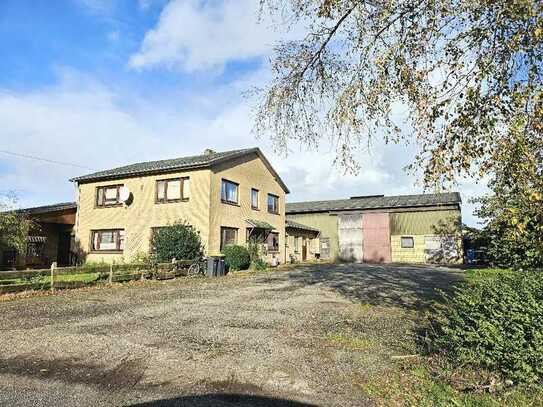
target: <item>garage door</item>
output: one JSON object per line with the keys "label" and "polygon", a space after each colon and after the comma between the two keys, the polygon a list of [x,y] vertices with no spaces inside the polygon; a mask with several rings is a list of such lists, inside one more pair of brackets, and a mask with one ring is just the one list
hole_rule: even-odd
{"label": "garage door", "polygon": [[389,213],[368,213],[363,215],[362,222],[363,233],[364,237],[363,242],[363,253],[364,262],[386,263],[391,261],[390,234],[390,230]]}
{"label": "garage door", "polygon": [[339,242],[340,258],[347,261],[362,262],[363,260],[363,244],[362,221],[362,215],[358,214],[344,214],[339,215],[338,224],[338,236]]}

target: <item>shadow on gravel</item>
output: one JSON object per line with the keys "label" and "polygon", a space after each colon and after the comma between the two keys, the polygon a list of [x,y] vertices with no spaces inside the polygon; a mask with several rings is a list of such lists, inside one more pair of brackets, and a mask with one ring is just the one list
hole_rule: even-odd
{"label": "shadow on gravel", "polygon": [[60,358],[48,360],[30,355],[24,355],[5,359],[0,359],[0,374],[8,374],[43,379],[47,379],[54,380],[66,383],[79,383],[109,389],[107,390],[125,389],[136,385],[142,378],[146,368],[141,359],[127,359],[122,361],[114,367],[109,369],[95,364],[81,362],[77,360],[65,358]]}
{"label": "shadow on gravel", "polygon": [[138,404],[131,405],[134,407],[168,407],[172,406],[195,407],[228,407],[232,406],[255,407],[317,407],[313,405],[277,398],[251,395],[218,393],[216,394],[190,395],[176,398],[159,400]]}
{"label": "shadow on gravel", "polygon": [[[456,283],[463,281],[464,277],[458,272],[425,266],[394,265],[350,264],[340,264],[336,265],[315,265],[288,273],[288,281],[299,288],[318,284],[332,289],[344,296],[357,302],[381,306],[402,307],[412,309],[420,309],[428,307],[432,301],[439,301],[442,297],[438,290],[450,293]],[[284,290],[292,290],[292,287],[285,287]]]}

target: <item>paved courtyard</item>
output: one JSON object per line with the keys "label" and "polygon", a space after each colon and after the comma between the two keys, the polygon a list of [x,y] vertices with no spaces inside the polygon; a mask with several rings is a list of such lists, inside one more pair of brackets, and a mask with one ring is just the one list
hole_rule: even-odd
{"label": "paved courtyard", "polygon": [[363,390],[364,382],[391,369],[391,356],[413,352],[411,341],[404,340],[416,327],[416,313],[436,298],[435,288],[448,290],[462,275],[450,270],[427,267],[363,265],[319,265],[284,271],[212,279],[151,282],[139,285],[66,292],[59,296],[35,297],[0,303],[0,405],[19,406],[109,406],[113,405],[142,406],[178,405],[183,406],[329,406],[372,405],[371,399]]}

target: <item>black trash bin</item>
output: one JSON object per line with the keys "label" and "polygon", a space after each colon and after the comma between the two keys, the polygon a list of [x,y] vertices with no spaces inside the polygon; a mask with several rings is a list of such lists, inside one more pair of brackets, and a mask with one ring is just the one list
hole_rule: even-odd
{"label": "black trash bin", "polygon": [[206,275],[209,277],[216,277],[225,275],[225,267],[224,260],[223,256],[209,256],[207,259],[207,266]]}

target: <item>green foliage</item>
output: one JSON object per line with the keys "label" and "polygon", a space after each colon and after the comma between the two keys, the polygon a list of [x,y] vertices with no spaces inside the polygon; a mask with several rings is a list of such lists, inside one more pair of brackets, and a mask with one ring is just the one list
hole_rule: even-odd
{"label": "green foliage", "polygon": [[0,201],[0,246],[12,249],[20,254],[26,252],[27,238],[30,229],[37,226],[30,220],[26,218],[23,212],[17,211],[15,209],[17,202],[15,195],[9,195],[5,197],[4,202]]}
{"label": "green foliage", "polygon": [[255,271],[266,271],[268,267],[267,263],[262,259],[258,259],[251,262],[251,269]]}
{"label": "green foliage", "polygon": [[430,187],[466,174],[484,175],[492,171],[493,153],[500,143],[511,139],[505,130],[518,114],[528,118],[524,131],[535,137],[542,132],[541,111],[543,80],[543,11],[540,0],[505,1],[463,0],[378,1],[324,0],[318,2],[301,0],[261,0],[264,9],[279,19],[278,27],[305,26],[306,34],[276,45],[272,65],[273,78],[265,88],[255,91],[259,97],[254,130],[271,138],[278,150],[287,153],[293,141],[313,148],[327,139],[336,149],[336,163],[348,170],[358,171],[360,164],[358,152],[376,138],[389,142],[415,142],[419,149],[411,170],[424,172],[424,182]]}
{"label": "green foliage", "polygon": [[197,260],[203,257],[203,247],[200,235],[193,227],[183,222],[176,222],[173,225],[157,229],[153,236],[152,242],[152,246],[156,255],[156,261],[161,262],[169,262],[173,259],[182,260]]}
{"label": "green foliage", "polygon": [[499,266],[528,269],[543,267],[543,137],[531,139],[525,133],[525,123],[521,121],[511,124],[509,133],[515,136],[507,143],[503,143],[496,153],[494,171],[489,183],[492,193],[477,200],[480,205],[476,213],[480,218],[485,219],[485,226],[482,232],[487,242],[488,255],[491,261]]}
{"label": "green foliage", "polygon": [[436,351],[443,352],[447,358],[456,364],[486,369],[516,383],[537,383],[543,381],[543,272],[531,272],[501,273],[494,278],[478,279],[458,289],[452,297],[448,297],[447,305],[436,308],[432,323],[434,331],[430,342]]}
{"label": "green foliage", "polygon": [[232,271],[245,270],[250,266],[251,262],[249,251],[244,246],[234,245],[228,245],[223,249],[223,253],[225,256],[225,263],[231,272]]}

